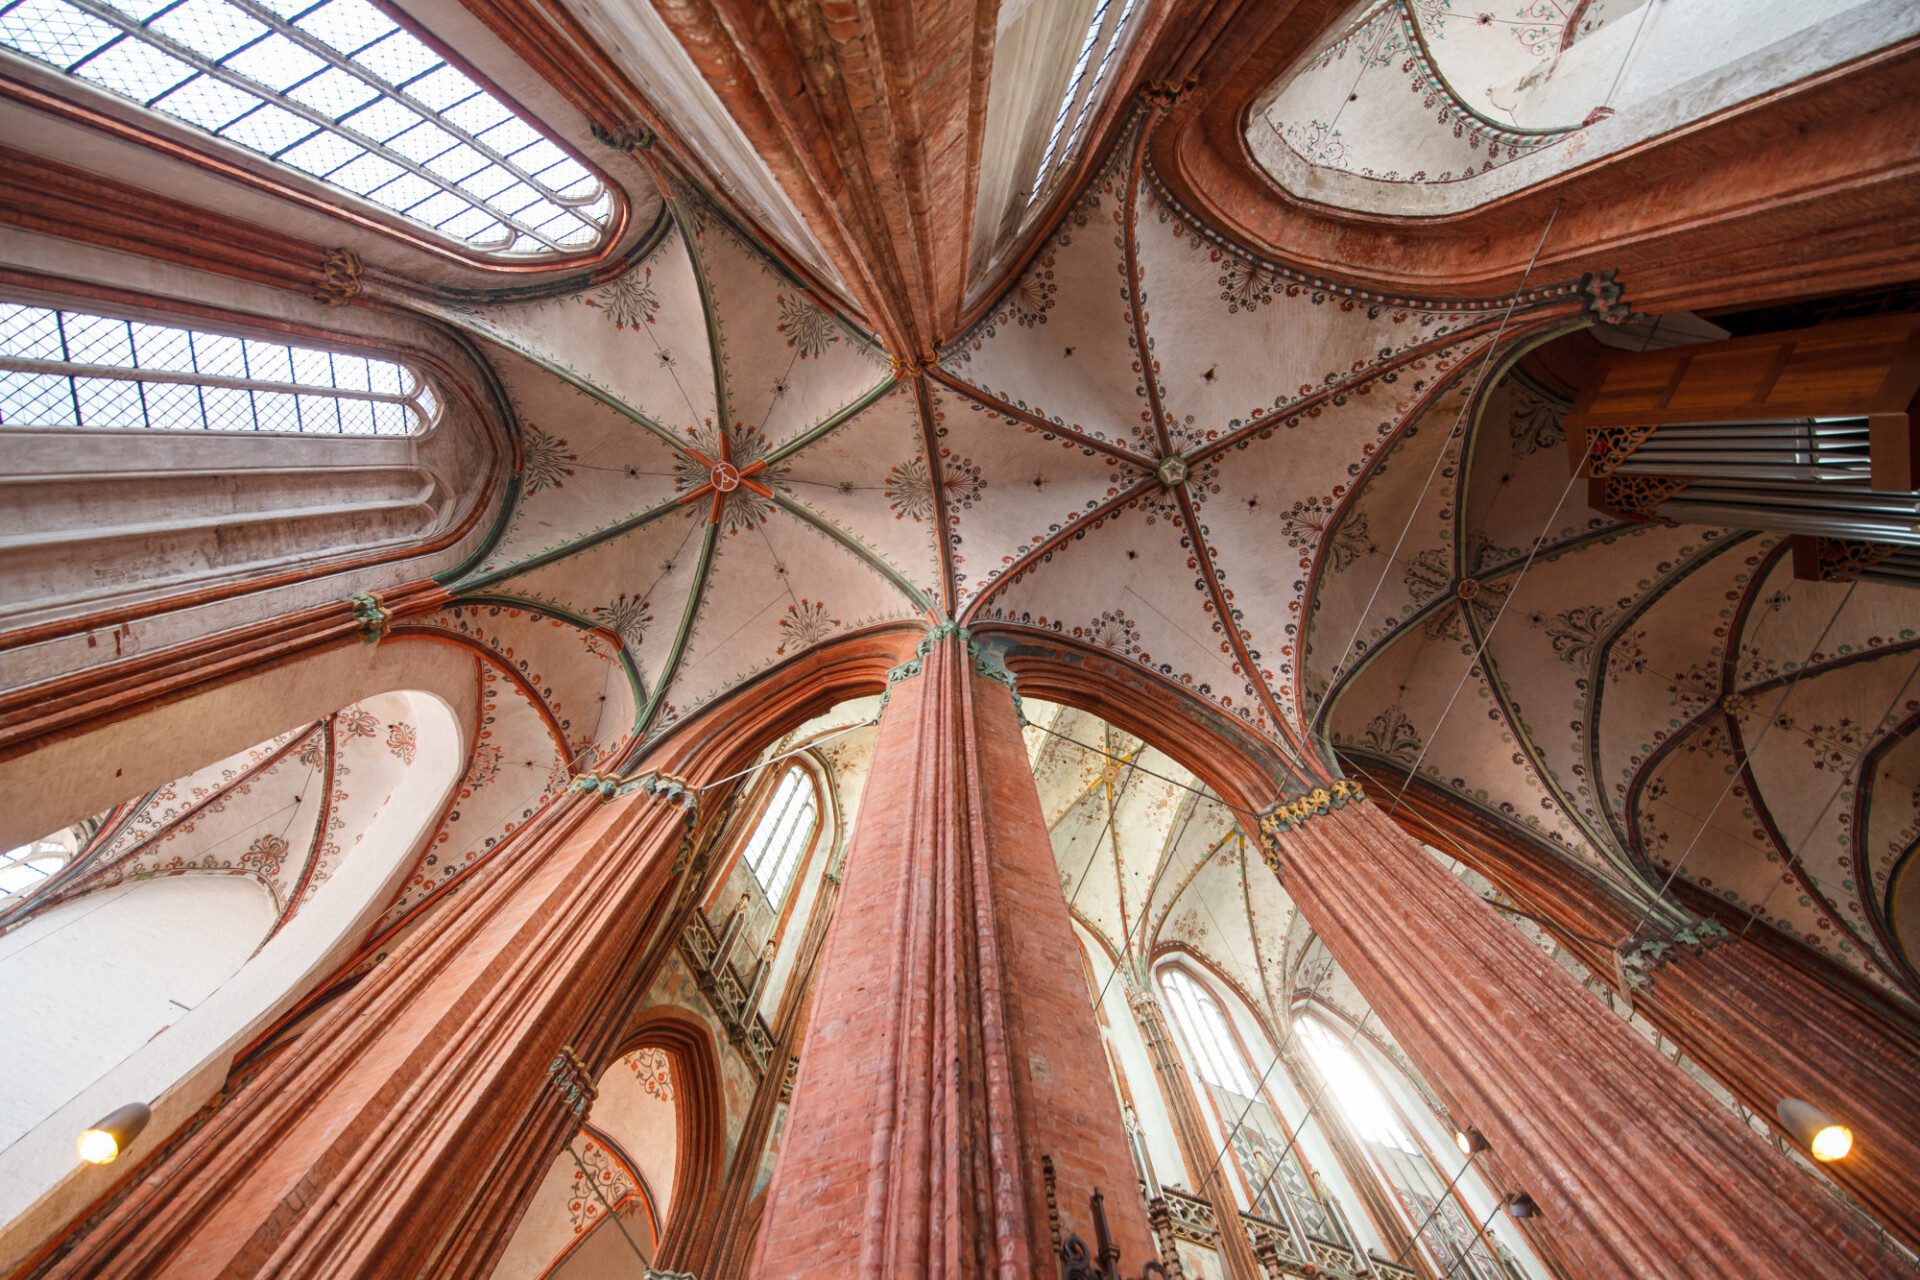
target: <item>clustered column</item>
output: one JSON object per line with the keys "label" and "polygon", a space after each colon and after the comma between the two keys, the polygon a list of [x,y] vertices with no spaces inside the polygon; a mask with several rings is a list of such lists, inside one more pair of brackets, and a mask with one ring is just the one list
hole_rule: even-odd
{"label": "clustered column", "polygon": [[1817,1280],[1908,1275],[1860,1222],[1751,1132],[1493,911],[1379,809],[1357,796],[1335,809],[1324,793],[1285,808],[1267,827],[1284,885],[1358,989],[1462,1123],[1478,1126],[1492,1142],[1490,1157],[1511,1186],[1532,1196],[1554,1241],[1586,1275],[1604,1279]]}
{"label": "clustered column", "polygon": [[[1126,1268],[1136,1269],[1155,1255],[1079,959],[1009,685],[984,673],[961,631],[943,626],[893,678],[826,948],[794,1096],[768,1196],[753,1274],[759,1277],[993,1277],[1054,1280],[1058,1273],[1056,1232],[1094,1242],[1089,1197],[1098,1187]],[[1050,1222],[1045,1169],[1050,1163],[1059,1223]]]}

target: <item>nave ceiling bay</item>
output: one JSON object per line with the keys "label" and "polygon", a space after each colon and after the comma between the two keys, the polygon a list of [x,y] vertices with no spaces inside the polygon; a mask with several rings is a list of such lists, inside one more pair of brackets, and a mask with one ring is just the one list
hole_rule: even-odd
{"label": "nave ceiling bay", "polygon": [[[1726,920],[1737,935],[1752,919],[1778,928],[1904,1002],[1920,998],[1913,965],[1920,921],[1895,884],[1920,835],[1912,735],[1920,708],[1920,635],[1910,590],[1885,583],[1799,580],[1789,538],[1769,533],[1618,519],[1587,506],[1585,480],[1570,480],[1564,419],[1570,403],[1545,367],[1523,358],[1488,394],[1473,432],[1455,431],[1457,416],[1440,405],[1408,424],[1333,527],[1310,615],[1304,683],[1314,730],[1383,804],[1417,788],[1496,825],[1610,890],[1648,938],[1668,927],[1647,893],[1673,885],[1701,892],[1680,901]],[[1440,829],[1413,818],[1410,830],[1446,848]]]}
{"label": "nave ceiling bay", "polygon": [[[564,738],[574,768],[632,767],[693,713],[818,646],[866,628],[952,619],[980,634],[1033,635],[1113,656],[1268,741],[1292,773],[1275,785],[1289,795],[1328,779],[1389,701],[1431,721],[1452,686],[1434,663],[1420,705],[1399,693],[1361,714],[1363,686],[1387,677],[1380,642],[1391,619],[1401,645],[1447,624],[1392,571],[1417,558],[1443,600],[1466,579],[1517,577],[1566,468],[1557,445],[1531,450],[1539,483],[1489,482],[1471,567],[1448,487],[1414,503],[1421,451],[1463,420],[1481,454],[1513,380],[1483,376],[1526,346],[1606,311],[1591,276],[1532,279],[1520,294],[1468,300],[1385,296],[1307,276],[1223,240],[1168,194],[1152,161],[1157,106],[1139,106],[980,321],[930,354],[894,354],[807,262],[811,247],[773,248],[675,166],[676,144],[620,151],[593,144],[580,98],[545,81],[471,12],[429,5],[436,33],[586,155],[621,198],[607,243],[501,289],[488,272],[236,180],[220,179],[226,216],[311,245],[344,243],[366,263],[355,306],[326,316],[344,330],[403,314],[482,356],[511,439],[515,481],[483,550],[437,578],[453,600],[405,624],[453,633],[527,672],[568,670]],[[1522,697],[1534,723],[1583,722],[1535,751],[1479,750],[1468,790],[1549,816],[1517,825],[1545,851],[1643,901],[1654,897],[1668,867],[1640,833],[1673,787],[1703,785],[1678,773],[1714,748],[1712,725],[1687,723],[1696,750],[1650,754],[1670,729],[1643,728],[1660,699],[1615,698],[1617,724],[1582,713],[1567,647],[1514,617],[1487,659],[1542,636],[1541,692]],[[1761,552],[1767,539],[1609,526],[1575,496],[1543,558],[1612,555],[1622,587],[1527,610],[1543,617],[1663,598],[1679,567]],[[178,155],[117,166],[133,147],[61,121],[43,141],[80,166],[104,165],[170,199],[204,201],[206,177]],[[1869,905],[1826,910],[1797,890],[1773,905],[1873,976],[1898,964]],[[1756,846],[1736,830],[1696,866],[1752,865],[1715,878],[1759,903],[1777,836]],[[63,261],[64,278],[97,286],[120,258],[104,249]],[[1674,633],[1675,671],[1708,663],[1721,639]],[[9,240],[8,259],[50,285],[39,235]],[[1880,589],[1859,588],[1856,649],[1899,628],[1867,617]],[[1768,670],[1740,687],[1754,693],[1805,650],[1769,637]],[[1542,573],[1529,587],[1573,591],[1574,575]],[[1882,812],[1880,841],[1897,847],[1904,825]],[[1884,885],[1888,857],[1853,857]],[[1777,552],[1746,577],[1781,574]],[[1387,553],[1413,511],[1404,550]],[[1378,608],[1358,609],[1378,580]]]}
{"label": "nave ceiling bay", "polygon": [[[1500,330],[1504,307],[1361,301],[1298,280],[1214,242],[1156,195],[1133,139],[1112,157],[999,305],[934,364],[897,364],[853,321],[823,302],[689,185],[670,189],[668,222],[620,275],[577,291],[528,300],[415,303],[485,349],[519,423],[519,485],[494,543],[446,587],[472,604],[577,624],[586,644],[617,654],[633,685],[640,749],[717,697],[821,642],[866,627],[950,617],[974,629],[1035,632],[1110,652],[1191,694],[1275,744],[1304,782],[1326,769],[1305,747],[1293,650],[1323,532],[1381,444],[1435,396],[1458,398],[1460,377]],[[1580,315],[1589,298],[1569,281],[1536,290],[1501,338]]]}

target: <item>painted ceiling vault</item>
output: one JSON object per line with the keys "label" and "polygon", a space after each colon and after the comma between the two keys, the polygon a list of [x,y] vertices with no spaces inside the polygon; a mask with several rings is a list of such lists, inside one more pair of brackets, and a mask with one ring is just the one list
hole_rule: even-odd
{"label": "painted ceiling vault", "polygon": [[[648,745],[709,703],[813,647],[869,626],[951,618],[977,630],[1040,632],[1121,656],[1263,734],[1296,768],[1289,789],[1330,771],[1334,754],[1431,777],[1670,928],[1683,918],[1659,891],[1676,874],[1824,949],[1865,976],[1907,990],[1885,896],[1916,819],[1883,800],[1915,766],[1874,728],[1920,694],[1898,691],[1914,662],[1897,592],[1793,583],[1778,540],[1712,529],[1623,526],[1587,507],[1566,469],[1559,394],[1491,359],[1588,320],[1593,300],[1581,281],[1477,305],[1357,296],[1247,255],[1206,232],[1161,194],[1144,159],[1144,112],[985,318],[926,363],[896,360],[690,184],[673,186],[622,271],[571,293],[435,304],[435,315],[481,343],[519,420],[519,486],[496,541],[451,587],[462,603],[441,616],[487,632],[494,647],[578,646],[545,666],[578,668],[571,767],[635,766]],[[1100,887],[1082,915],[1119,952],[1134,931],[1174,928],[1145,883]],[[1872,756],[1873,780],[1857,786],[1847,770]],[[1845,615],[1814,645],[1839,593]],[[1265,958],[1238,958],[1255,987]]]}
{"label": "painted ceiling vault", "polygon": [[[1299,745],[1296,648],[1310,574],[1337,509],[1371,454],[1496,325],[1492,309],[1355,299],[1229,251],[1168,206],[1142,171],[1137,134],[1119,148],[999,305],[926,368],[895,364],[860,330],[796,281],[691,188],[672,191],[664,223],[621,275],[581,292],[529,301],[441,307],[439,316],[483,341],[521,423],[520,488],[497,542],[451,589],[461,596],[578,624],[618,662],[631,693],[631,740],[650,741],[708,702],[811,646],[863,627],[917,618],[1044,631],[1108,649],[1209,700],[1314,767]],[[1565,284],[1544,292],[1564,312],[1581,301]]]}
{"label": "painted ceiling vault", "polygon": [[[769,245],[710,190],[682,175],[672,145],[617,144],[464,11],[432,10],[439,36],[537,111],[610,189],[606,253],[498,288],[497,277],[356,228],[367,304],[329,311],[345,333],[470,357],[514,474],[491,530],[432,566],[454,603],[394,622],[393,638],[458,646],[471,661],[475,732],[454,798],[373,937],[395,938],[418,909],[587,769],[636,771],[676,725],[813,649],[870,627],[953,620],[975,631],[1036,635],[1109,653],[1274,744],[1292,795],[1345,767],[1422,776],[1670,928],[1684,916],[1659,891],[1677,877],[1795,936],[1906,999],[1920,994],[1900,941],[1920,933],[1920,888],[1896,911],[1898,871],[1920,839],[1916,613],[1896,588],[1796,582],[1781,539],[1733,530],[1622,524],[1589,508],[1567,469],[1561,394],[1511,363],[1531,344],[1627,311],[1610,276],[1528,280],[1514,297],[1388,297],[1303,274],[1230,243],[1173,200],[1147,160],[1169,91],[1142,94],[1076,190],[1060,180],[1058,218],[967,330],[920,352],[889,351],[839,297],[812,241]],[[1261,102],[1252,126],[1318,168],[1384,182],[1423,155],[1415,186],[1525,169],[1535,151],[1578,152],[1584,84],[1646,12],[1631,1],[1507,12],[1481,24],[1441,0],[1361,4]],[[1047,743],[1035,758],[1076,918],[1119,956],[1177,944],[1203,951],[1260,1007],[1276,1008],[1301,967],[1305,935],[1273,877],[1251,868],[1235,814],[1178,788]],[[1339,139],[1316,94],[1365,71],[1421,110],[1423,134],[1397,134],[1366,95]],[[345,235],[313,210],[249,188],[232,211],[329,244]],[[1172,761],[1073,711],[1052,710],[1078,737],[1177,777]],[[310,301],[223,287],[222,307],[263,317]],[[131,255],[55,258],[21,241],[93,288]],[[274,785],[298,737],[272,741],[249,786]],[[1781,9],[1740,47],[1750,54],[1798,24]],[[299,883],[263,879],[283,911],[298,906]],[[156,295],[190,274],[127,274]],[[1663,63],[1626,89],[1678,82]],[[295,731],[332,742],[340,717]]]}
{"label": "painted ceiling vault", "polygon": [[[1306,669],[1314,720],[1348,764],[1391,781],[1381,799],[1391,805],[1409,773],[1517,831],[1615,890],[1658,929],[1652,893],[1677,877],[1823,951],[1860,975],[1911,1001],[1919,993],[1898,936],[1914,937],[1891,895],[1891,875],[1916,846],[1915,757],[1909,745],[1920,707],[1920,620],[1910,591],[1882,584],[1797,581],[1784,537],[1703,527],[1626,524],[1592,510],[1567,478],[1563,398],[1519,368],[1497,382],[1474,431],[1456,431],[1457,408],[1443,399],[1407,427],[1340,521],[1357,553],[1345,564],[1331,564],[1315,598]],[[1405,524],[1404,543],[1387,543],[1378,532]]]}

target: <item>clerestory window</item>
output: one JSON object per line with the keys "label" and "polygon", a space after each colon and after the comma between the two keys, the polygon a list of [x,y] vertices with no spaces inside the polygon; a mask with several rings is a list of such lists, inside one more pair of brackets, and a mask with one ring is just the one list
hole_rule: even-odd
{"label": "clerestory window", "polygon": [[311,348],[35,306],[0,303],[0,427],[71,427],[351,435],[405,436],[423,430],[432,420],[436,405],[429,385],[405,365]]}
{"label": "clerestory window", "polygon": [[32,893],[59,871],[73,856],[79,844],[73,832],[64,831],[0,853],[0,902]]}
{"label": "clerestory window", "polygon": [[388,208],[470,249],[491,255],[534,256],[582,252],[601,241],[613,207],[613,195],[588,169],[415,36],[364,0],[117,0],[0,0],[0,43]]}
{"label": "clerestory window", "polygon": [[1395,1151],[1418,1155],[1422,1154],[1364,1065],[1338,1036],[1315,1018],[1303,1017],[1296,1022],[1296,1031],[1350,1123],[1367,1142]]}
{"label": "clerestory window", "polygon": [[1067,86],[1049,134],[1048,143],[1028,197],[1029,203],[1038,198],[1050,179],[1066,165],[1095,110],[1105,79],[1135,10],[1137,0],[1098,0],[1080,47]]}
{"label": "clerestory window", "polygon": [[1160,982],[1169,1007],[1189,1048],[1191,1060],[1198,1072],[1208,1084],[1231,1090],[1243,1097],[1253,1097],[1254,1087],[1221,1009],[1208,992],[1185,974],[1175,969],[1168,969],[1161,975]]}
{"label": "clerestory window", "polygon": [[791,766],[785,773],[748,841],[743,857],[771,904],[780,904],[818,827],[818,803],[814,783],[803,767]]}

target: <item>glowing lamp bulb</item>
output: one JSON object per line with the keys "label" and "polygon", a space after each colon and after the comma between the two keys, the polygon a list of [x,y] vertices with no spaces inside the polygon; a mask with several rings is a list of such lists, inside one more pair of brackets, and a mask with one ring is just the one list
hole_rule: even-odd
{"label": "glowing lamp bulb", "polygon": [[1457,1131],[1454,1136],[1454,1142],[1463,1155],[1469,1158],[1478,1153],[1489,1149],[1490,1144],[1477,1128],[1469,1128],[1463,1131]]}
{"label": "glowing lamp bulb", "polygon": [[111,1163],[130,1145],[147,1124],[152,1113],[144,1103],[132,1103],[117,1110],[80,1134],[76,1142],[81,1159],[100,1166]]}
{"label": "glowing lamp bulb", "polygon": [[1851,1130],[1842,1125],[1831,1124],[1817,1131],[1810,1144],[1810,1151],[1815,1158],[1824,1162],[1842,1159],[1849,1154],[1854,1139]]}
{"label": "glowing lamp bulb", "polygon": [[119,1142],[112,1133],[99,1129],[88,1129],[79,1136],[78,1147],[81,1158],[89,1163],[103,1165],[113,1162],[119,1154]]}
{"label": "glowing lamp bulb", "polygon": [[1854,1142],[1851,1130],[1817,1107],[1802,1099],[1790,1098],[1780,1100],[1776,1110],[1782,1127],[1811,1153],[1815,1159],[1826,1162],[1842,1159],[1848,1155]]}

